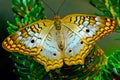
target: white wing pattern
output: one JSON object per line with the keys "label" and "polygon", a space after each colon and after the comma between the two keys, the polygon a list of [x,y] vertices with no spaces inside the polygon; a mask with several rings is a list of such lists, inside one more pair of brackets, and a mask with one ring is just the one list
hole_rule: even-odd
{"label": "white wing pattern", "polygon": [[[62,19],[55,18],[55,20],[41,20],[31,24],[27,26],[13,34],[6,38],[3,42],[2,46],[7,50],[13,52],[17,52],[28,55],[32,56],[33,58],[41,64],[45,66],[46,71],[49,71],[57,68],[61,68],[64,64],[64,63],[68,65],[75,65],[79,64],[83,65],[86,57],[89,53],[96,41],[100,39],[102,37],[111,32],[115,29],[116,23],[113,19],[102,17],[92,15],[78,14],[72,14],[67,16]],[[57,22],[57,26],[60,28],[56,28],[56,24]]]}

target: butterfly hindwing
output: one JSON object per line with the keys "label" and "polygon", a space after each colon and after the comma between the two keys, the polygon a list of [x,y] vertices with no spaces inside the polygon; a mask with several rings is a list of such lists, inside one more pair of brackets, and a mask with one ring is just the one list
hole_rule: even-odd
{"label": "butterfly hindwing", "polygon": [[[13,34],[9,36],[4,40],[2,45],[4,49],[5,49],[12,52],[12,51],[14,52],[18,52],[23,54],[32,55],[38,54],[41,48],[41,44],[44,39],[44,38],[47,33],[47,29],[48,31],[50,27],[48,25],[54,24],[53,23],[53,21],[47,20],[40,20],[42,21],[38,21],[27,26],[19,30]],[[49,22],[51,23],[48,23]]]}
{"label": "butterfly hindwing", "polygon": [[84,64],[85,57],[87,56],[89,52],[92,48],[92,46],[94,45],[85,43],[85,40],[81,37],[75,33],[70,29],[67,27],[65,26],[68,26],[63,24],[62,28],[63,28],[62,32],[63,32],[65,44],[64,47],[64,60],[65,64],[70,65]]}

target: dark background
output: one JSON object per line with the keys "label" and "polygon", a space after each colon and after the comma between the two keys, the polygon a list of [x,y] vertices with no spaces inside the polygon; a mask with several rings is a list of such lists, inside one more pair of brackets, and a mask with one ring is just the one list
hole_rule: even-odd
{"label": "dark background", "polygon": [[[14,23],[14,19],[12,9],[11,11],[11,7],[12,5],[11,0],[0,0],[0,80],[6,80],[10,79],[11,80],[15,80],[17,79],[16,75],[12,72],[13,67],[14,69],[14,64],[10,58],[9,60],[9,57],[10,53],[4,50],[1,45],[2,41],[10,34],[8,34],[6,29],[8,25],[7,25],[6,21],[8,20],[12,23]],[[65,17],[64,16],[69,14],[78,13],[93,14],[95,12],[101,13],[98,10],[89,4],[89,0],[66,0],[64,4],[61,8],[59,12],[59,14],[61,17]],[[98,45],[105,51],[106,55],[107,55],[111,54],[114,50],[119,49],[120,49],[120,41],[115,41],[114,38],[120,36],[120,34],[114,32],[110,34],[98,41]],[[45,0],[53,10],[57,11],[58,7],[63,0]],[[48,19],[52,19],[53,15],[52,11],[46,6],[45,7],[45,12],[47,13],[45,13]]]}
{"label": "dark background", "polygon": [[12,62],[13,61],[9,59],[9,52],[5,51],[2,47],[1,44],[2,42],[5,38],[6,37],[10,34],[7,33],[6,27],[8,26],[6,22],[8,20],[13,23],[14,23],[14,19],[13,21],[14,17],[13,19],[13,14],[11,10],[11,0],[0,0],[0,80],[17,80],[15,74],[13,74],[13,71],[12,71],[14,67],[13,65],[15,64]]}

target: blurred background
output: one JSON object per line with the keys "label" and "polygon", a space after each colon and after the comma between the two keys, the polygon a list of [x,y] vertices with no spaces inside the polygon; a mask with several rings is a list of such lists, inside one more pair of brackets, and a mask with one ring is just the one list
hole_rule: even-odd
{"label": "blurred background", "polygon": [[[4,50],[1,45],[2,41],[10,34],[8,34],[6,29],[8,25],[7,24],[6,22],[7,20],[11,22],[11,23],[15,23],[14,20],[14,18],[13,13],[11,9],[12,5],[12,0],[0,0],[0,80],[9,80],[7,79],[16,80],[17,78],[18,77],[14,74],[13,74],[12,70],[14,67],[14,65],[13,61],[9,59],[9,55],[10,53]],[[94,14],[96,12],[101,14],[101,12],[100,12],[90,4],[89,5],[89,0],[65,0],[65,2],[63,6],[61,8],[59,12],[59,15],[62,17],[66,16],[66,15],[75,13],[80,14],[78,13],[90,14]],[[120,49],[120,41],[118,40],[114,40],[116,37],[120,37],[120,34],[118,33],[114,32],[106,36],[97,42],[97,43],[104,51],[106,55],[109,55],[110,54],[114,51],[118,49]],[[45,0],[46,3],[56,12],[58,8],[62,2],[64,0]],[[53,19],[53,15],[54,15],[52,11],[45,5],[45,13],[47,18],[49,19]]]}

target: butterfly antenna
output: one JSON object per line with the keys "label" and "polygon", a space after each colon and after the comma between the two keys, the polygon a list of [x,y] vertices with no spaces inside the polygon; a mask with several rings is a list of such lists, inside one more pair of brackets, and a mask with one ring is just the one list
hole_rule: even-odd
{"label": "butterfly antenna", "polygon": [[55,13],[55,11],[43,0],[41,0],[52,12]]}
{"label": "butterfly antenna", "polygon": [[65,2],[65,0],[63,0],[63,1],[59,7],[57,11],[57,15],[58,13]]}

